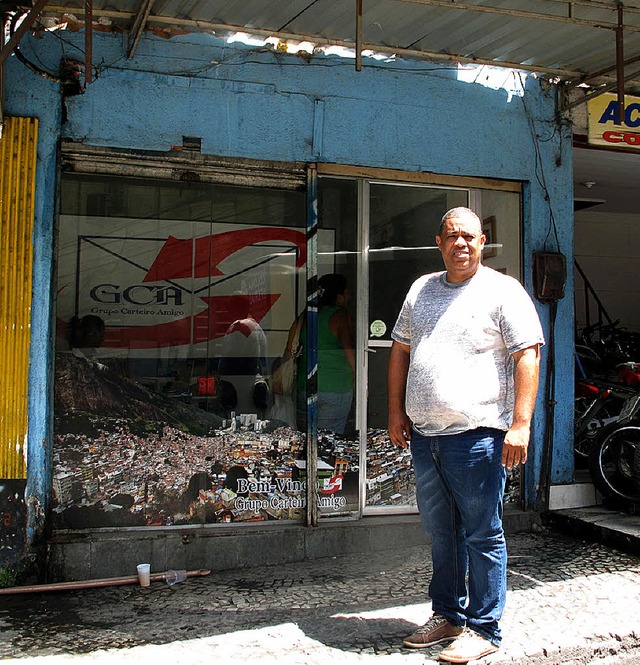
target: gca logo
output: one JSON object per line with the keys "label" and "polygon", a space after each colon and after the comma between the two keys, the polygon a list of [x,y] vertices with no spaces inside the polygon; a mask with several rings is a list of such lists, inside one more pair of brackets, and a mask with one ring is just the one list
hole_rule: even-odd
{"label": "gca logo", "polygon": [[183,304],[182,298],[183,294],[179,288],[172,286],[157,286],[140,284],[132,285],[122,289],[118,285],[108,284],[102,284],[94,287],[89,294],[92,300],[104,304],[118,304],[123,302],[135,305],[149,305],[153,304],[162,305],[166,305],[170,304],[178,306]]}

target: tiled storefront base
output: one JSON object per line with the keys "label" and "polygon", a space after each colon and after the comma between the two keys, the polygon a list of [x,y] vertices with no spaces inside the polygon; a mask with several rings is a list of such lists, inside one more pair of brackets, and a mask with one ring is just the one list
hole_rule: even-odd
{"label": "tiled storefront base", "polygon": [[[308,528],[298,524],[232,525],[85,530],[54,532],[48,544],[48,581],[69,581],[135,575],[137,563],[150,563],[152,571],[159,572],[172,569],[208,569],[215,571],[291,563],[325,557],[412,547],[428,542],[417,515],[390,515],[378,517],[368,517],[355,521],[328,521],[315,528]],[[528,530],[540,520],[538,514],[509,508],[505,511],[504,526],[507,534]]]}

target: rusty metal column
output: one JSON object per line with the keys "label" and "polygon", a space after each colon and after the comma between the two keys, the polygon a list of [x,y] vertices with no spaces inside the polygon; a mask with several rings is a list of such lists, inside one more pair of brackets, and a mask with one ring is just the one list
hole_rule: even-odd
{"label": "rusty metal column", "polygon": [[34,207],[38,119],[5,117],[3,135],[0,141],[0,479],[26,479],[26,454],[28,418],[28,383],[32,282]]}
{"label": "rusty metal column", "polygon": [[618,20],[618,25],[616,29],[616,66],[617,88],[617,102],[618,120],[621,125],[624,121],[624,106],[625,84],[625,78],[624,74],[625,70],[624,59],[624,9],[623,5],[620,1],[617,6]]}
{"label": "rusty metal column", "polygon": [[92,39],[93,35],[92,31],[93,15],[93,0],[85,0],[85,86],[89,85],[92,81],[92,71],[93,67],[92,58]]}
{"label": "rusty metal column", "polygon": [[356,42],[355,65],[356,71],[361,71],[362,67],[362,52],[363,42],[362,27],[363,5],[363,0],[356,0]]}
{"label": "rusty metal column", "polygon": [[306,526],[318,526],[318,508],[317,503],[318,491],[317,468],[318,447],[317,424],[318,386],[317,382],[318,370],[318,347],[317,320],[318,301],[317,284],[317,245],[318,223],[318,202],[317,171],[315,165],[310,165],[307,177],[307,275],[306,347],[307,375],[306,380],[307,412],[306,457]]}

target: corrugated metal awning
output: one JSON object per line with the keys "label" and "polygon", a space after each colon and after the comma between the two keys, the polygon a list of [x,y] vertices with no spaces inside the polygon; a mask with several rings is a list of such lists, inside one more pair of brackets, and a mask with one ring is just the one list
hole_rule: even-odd
{"label": "corrugated metal awning", "polygon": [[[142,29],[156,28],[214,32],[220,34],[245,31],[264,36],[275,36],[283,40],[308,40],[318,44],[338,44],[347,47],[392,53],[404,57],[450,60],[519,68],[576,84],[585,81],[602,85],[616,79],[616,54],[623,55],[627,64],[618,71],[626,80],[627,93],[640,91],[640,1],[620,3],[615,0],[452,0],[202,0],[123,0],[115,4],[109,0],[93,0],[93,19],[131,32],[129,47],[133,52]],[[65,11],[84,21],[85,0],[49,2],[42,14],[61,18]],[[357,19],[359,7],[362,11],[361,22]]]}

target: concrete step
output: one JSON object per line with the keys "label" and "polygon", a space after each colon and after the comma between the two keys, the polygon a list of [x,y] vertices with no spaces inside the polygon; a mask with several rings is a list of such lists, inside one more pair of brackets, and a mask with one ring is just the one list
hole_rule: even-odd
{"label": "concrete step", "polygon": [[601,543],[608,546],[636,555],[640,555],[640,515],[632,515],[614,510],[601,505],[596,505],[584,507],[555,510],[551,511],[544,517],[544,522],[572,536]]}

